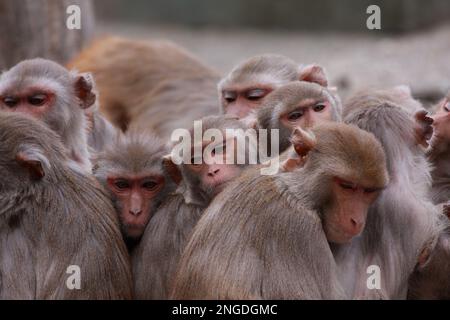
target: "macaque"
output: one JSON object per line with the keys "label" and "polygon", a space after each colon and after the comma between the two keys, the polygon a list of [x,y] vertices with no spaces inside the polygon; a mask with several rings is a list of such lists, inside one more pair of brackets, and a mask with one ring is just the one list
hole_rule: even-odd
{"label": "macaque", "polygon": [[[210,161],[203,158],[197,165],[194,159],[188,159],[188,163],[175,165],[174,160],[171,156],[165,157],[165,168],[179,184],[177,190],[166,199],[148,224],[143,237],[140,243],[133,253],[132,260],[135,285],[135,297],[139,299],[169,299],[170,289],[179,259],[192,230],[208,204],[233,180],[238,177],[247,165],[247,163],[235,164],[228,162],[235,161],[233,153],[226,153],[235,141],[235,137],[226,135],[226,129],[246,129],[245,124],[238,120],[232,118],[220,116],[211,116],[202,119],[202,132],[204,136],[203,141],[192,141],[188,146],[194,148],[195,144],[199,143],[203,157],[207,157]],[[206,132],[211,129],[219,129],[224,139],[212,141],[206,137]],[[194,136],[194,128],[190,136]]]}
{"label": "macaque", "polygon": [[[269,93],[261,104],[260,108],[256,111],[257,121],[257,127],[261,129],[279,129],[279,151],[282,152],[288,148],[291,144],[290,137],[294,129],[298,127],[305,128],[309,128],[319,123],[326,121],[341,121],[342,106],[339,99],[328,88],[316,83],[304,81],[296,81],[280,87]],[[274,142],[269,140],[269,146]],[[320,68],[316,68],[315,71],[320,71]]]}
{"label": "macaque", "polygon": [[96,155],[93,160],[93,173],[96,178],[109,192],[118,216],[123,236],[130,251],[134,248],[141,238],[147,224],[154,215],[157,209],[168,194],[175,189],[175,185],[163,169],[163,158],[169,151],[165,143],[154,135],[147,133],[128,132],[125,136],[119,134],[105,150]]}
{"label": "macaque", "polygon": [[[218,86],[222,109],[223,113],[234,115],[240,118],[244,118],[259,108],[267,95],[274,90],[290,82],[297,81],[301,81],[315,83],[324,88],[328,88],[328,81],[324,71],[320,66],[314,64],[308,65],[299,65],[287,57],[276,55],[267,54],[253,57],[236,66],[226,77],[222,79]],[[339,99],[336,94],[331,94],[330,90],[326,90],[332,105],[340,106]]]}
{"label": "macaque", "polygon": [[[442,207],[445,215],[450,218],[450,115],[450,93],[439,103],[433,117],[433,127],[434,131],[428,152],[429,159],[433,165],[432,176],[432,183],[431,196],[434,203]],[[434,247],[430,251],[428,261],[417,266],[415,272],[411,275],[408,295],[408,299],[450,299],[450,227],[448,227],[439,234]],[[444,218],[444,224],[449,224],[448,218]]]}
{"label": "macaque", "polygon": [[69,71],[55,62],[38,58],[23,61],[4,73],[0,76],[0,111],[8,110],[8,111],[25,113],[43,122],[51,129],[59,135],[71,159],[85,172],[90,172],[91,166],[87,140],[87,122],[85,111],[96,103],[96,97],[93,80],[89,74],[81,74]]}
{"label": "macaque", "polygon": [[161,137],[168,138],[174,129],[189,127],[193,121],[205,116],[219,113],[219,106],[216,85],[219,80],[218,73],[202,63],[190,53],[168,41],[154,41],[150,42],[129,40],[113,37],[109,37],[97,41],[81,53],[69,66],[83,72],[90,72],[94,75],[100,95],[100,111],[111,121],[113,125],[125,131],[130,126],[154,130]]}
{"label": "macaque", "polygon": [[446,98],[439,103],[435,112],[432,117],[433,119],[433,123],[434,133],[430,143],[430,149],[428,155],[430,160],[433,165],[432,176],[433,180],[431,194],[433,201],[437,204],[444,203],[450,200],[450,91]]}
{"label": "macaque", "polygon": [[346,297],[337,278],[337,270],[328,241],[346,243],[363,232],[369,207],[388,182],[384,153],[379,143],[372,135],[353,126],[330,122],[317,125],[307,132],[300,128],[294,130],[292,140],[293,146],[281,166],[282,171],[274,175],[262,175],[257,171],[251,170],[245,173],[214,199],[197,224],[182,256],[171,295],[174,299],[341,299]]}
{"label": "macaque", "polygon": [[417,266],[409,281],[408,299],[424,299],[428,300],[433,299],[441,299],[450,300],[450,294],[450,226],[438,236],[436,243],[431,251],[427,261],[422,265]]}
{"label": "macaque", "polygon": [[[438,236],[445,227],[440,211],[430,200],[428,194],[431,183],[428,162],[425,155],[426,142],[430,134],[432,122],[420,108],[416,110],[410,104],[416,104],[408,92],[398,87],[393,89],[368,91],[355,95],[345,104],[343,114],[345,123],[353,124],[364,130],[373,133],[380,142],[386,154],[386,162],[391,181],[375,202],[370,207],[365,230],[360,236],[347,244],[331,244],[338,268],[340,280],[349,296],[356,299],[405,299],[407,295],[409,278],[417,266],[424,266],[435,243]],[[367,272],[374,267],[378,268],[380,280],[369,286],[369,276],[378,276]],[[402,90],[404,95],[398,95]]]}
{"label": "macaque", "polygon": [[120,233],[113,207],[105,192],[93,178],[73,169],[58,135],[41,122],[30,116],[11,112],[0,112],[0,174],[2,178],[0,182],[0,299],[130,299],[132,294],[132,281],[128,254]]}

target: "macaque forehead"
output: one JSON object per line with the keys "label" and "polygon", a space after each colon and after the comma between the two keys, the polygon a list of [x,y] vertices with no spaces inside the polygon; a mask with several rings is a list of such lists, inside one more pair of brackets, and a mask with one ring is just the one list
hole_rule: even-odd
{"label": "macaque forehead", "polygon": [[314,83],[302,82],[298,82],[298,83],[281,87],[268,96],[262,106],[272,108],[276,105],[275,112],[282,113],[291,111],[296,109],[299,107],[303,107],[310,106],[316,103],[323,102],[329,102],[331,98],[329,93],[322,87]]}
{"label": "macaque forehead", "polygon": [[139,181],[147,178],[156,179],[160,181],[163,181],[163,176],[160,170],[154,170],[150,169],[143,170],[139,172],[121,171],[110,172],[110,173],[107,177],[107,178],[112,179],[125,179],[131,181]]}
{"label": "macaque forehead", "polygon": [[60,93],[65,92],[65,88],[63,84],[55,80],[46,78],[27,77],[29,78],[11,78],[7,80],[0,83],[0,95],[3,96],[7,95],[18,96],[22,96],[32,94],[39,92],[46,93]]}
{"label": "macaque forehead", "polygon": [[222,90],[233,91],[245,91],[253,89],[265,89],[272,90],[277,88],[290,81],[294,81],[296,79],[286,79],[280,78],[270,74],[264,73],[259,74],[251,74],[243,75],[237,79],[224,84]]}
{"label": "macaque forehead", "polygon": [[[354,126],[335,123],[325,123],[316,125],[312,130],[317,139],[317,143],[311,155],[313,159],[317,156],[322,159],[328,159],[324,162],[320,162],[320,166],[326,171],[342,179],[356,183],[367,188],[384,188],[387,184],[389,180],[386,165],[386,159],[383,148],[376,138],[371,134]],[[318,162],[320,160],[314,159]]]}
{"label": "macaque forehead", "polygon": [[237,66],[221,84],[221,88],[227,88],[233,86],[240,88],[255,84],[268,84],[275,85],[297,80],[299,73],[299,66],[292,60],[286,57],[278,55],[272,55],[262,55],[251,58]]}

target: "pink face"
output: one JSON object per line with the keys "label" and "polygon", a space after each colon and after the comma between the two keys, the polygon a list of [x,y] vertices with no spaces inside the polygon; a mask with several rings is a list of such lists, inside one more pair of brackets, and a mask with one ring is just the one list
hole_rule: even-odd
{"label": "pink face", "polygon": [[369,206],[375,201],[381,191],[376,188],[367,188],[335,177],[332,181],[332,192],[334,197],[330,207],[325,210],[324,228],[328,241],[341,244],[349,242],[354,237],[359,235],[363,230],[365,226]]}
{"label": "pink face", "polygon": [[42,88],[34,87],[36,88],[30,87],[26,91],[15,94],[11,94],[5,93],[0,96],[0,109],[5,110],[16,112],[21,112],[27,114],[31,116],[39,119],[43,117],[49,110],[52,106],[54,102],[55,97],[54,93]]}
{"label": "pink face", "polygon": [[164,177],[159,175],[147,175],[145,176],[111,176],[107,178],[108,187],[115,195],[120,204],[121,211],[119,216],[122,223],[126,228],[128,237],[140,237],[144,231],[144,230],[152,215],[153,201],[162,189],[165,183]]}
{"label": "pink face", "polygon": [[282,115],[280,119],[282,124],[286,127],[293,129],[297,127],[308,128],[313,126],[318,123],[332,120],[332,114],[331,109],[330,102],[326,101],[315,101],[310,99],[306,99],[299,104],[298,108],[294,110]]}
{"label": "pink face", "polygon": [[[191,164],[187,165],[188,169],[200,178],[203,189],[207,189],[212,190],[212,194],[216,195],[222,191],[228,182],[229,182],[241,174],[241,170],[237,165],[231,164],[234,159],[227,159],[226,146],[226,140],[221,144],[216,144],[212,149],[212,145],[204,144],[202,152],[204,157],[208,159],[201,159],[200,164],[195,164],[195,159],[191,158]],[[205,149],[207,145],[211,151],[210,154],[205,154]],[[230,161],[230,165],[226,163]]]}
{"label": "pink face", "polygon": [[441,102],[437,111],[432,117],[434,121],[433,126],[435,131],[435,135],[442,139],[447,140],[445,141],[450,141],[450,98],[446,98],[445,100]]}
{"label": "pink face", "polygon": [[237,116],[239,118],[243,118],[249,114],[253,110],[258,108],[261,104],[264,97],[276,88],[264,85],[241,89],[227,89],[223,90],[222,95],[222,101],[224,108],[226,114]]}

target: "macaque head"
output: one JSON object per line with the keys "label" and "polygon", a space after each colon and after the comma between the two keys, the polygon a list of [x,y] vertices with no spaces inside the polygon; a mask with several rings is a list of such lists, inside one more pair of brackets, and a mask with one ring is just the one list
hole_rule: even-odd
{"label": "macaque head", "polygon": [[[251,138],[245,143],[245,148],[241,150],[238,146],[239,137],[232,134],[228,134],[226,130],[235,130],[242,137],[247,129],[246,125],[235,117],[225,116],[210,116],[201,119],[202,127],[202,138],[198,141],[192,139],[190,147],[191,158],[186,162],[176,166],[171,156],[166,157],[165,162],[166,169],[173,178],[173,180],[183,181],[184,195],[187,202],[202,205],[209,203],[213,198],[225,188],[227,184],[240,175],[242,171],[248,164],[247,154],[249,149],[256,147],[256,134],[254,130],[250,131]],[[243,164],[238,161],[238,152],[245,152]],[[193,128],[190,133],[191,138],[195,136]]]}
{"label": "macaque head", "polygon": [[54,131],[63,136],[65,131],[73,132],[70,127],[80,127],[80,122],[84,121],[83,109],[87,109],[95,103],[96,99],[92,77],[88,74],[79,74],[69,71],[57,63],[47,60],[37,58],[23,61],[1,75],[0,80],[0,110],[5,110],[27,114],[44,122]]}
{"label": "macaque head", "polygon": [[433,124],[435,134],[437,138],[443,141],[447,141],[447,146],[450,142],[450,92],[438,105],[436,111],[432,117],[434,121]]}
{"label": "macaque head", "polygon": [[316,83],[304,81],[296,81],[280,87],[268,95],[262,103],[260,109],[256,111],[258,127],[264,129],[280,129],[280,151],[284,150],[291,145],[289,139],[294,129],[298,127],[305,128],[310,128],[316,124],[328,121],[340,121],[341,117],[342,107],[338,98],[328,89]]}
{"label": "macaque head", "polygon": [[325,87],[328,85],[326,76],[322,68],[316,65],[300,66],[288,58],[278,55],[262,55],[248,59],[237,66],[219,83],[218,87],[222,108],[225,114],[233,115],[239,118],[244,118],[254,110],[259,108],[265,97],[271,92],[277,88],[287,83],[295,81],[304,81],[317,83]]}
{"label": "macaque head", "polygon": [[109,192],[112,198],[120,220],[122,231],[127,238],[138,239],[142,236],[147,224],[167,193],[176,187],[163,171],[162,159],[168,151],[165,144],[154,135],[141,133],[130,132],[123,136],[119,136],[113,145],[109,146],[106,150],[98,154],[94,159],[93,172],[95,176]]}
{"label": "macaque head", "polygon": [[307,195],[312,209],[317,210],[321,216],[325,233],[329,242],[337,243],[346,243],[363,232],[370,206],[377,198],[388,182],[388,176],[384,152],[380,144],[373,135],[354,126],[335,123],[329,123],[317,125],[309,133],[300,128],[294,130],[292,141],[293,146],[289,156],[282,166],[283,171],[296,175],[300,173],[301,177],[297,177],[307,188]]}
{"label": "macaque head", "polygon": [[40,183],[57,183],[58,176],[62,174],[61,163],[68,165],[69,161],[65,154],[64,149],[58,136],[48,128],[31,117],[26,115],[9,112],[0,112],[0,174],[2,178],[0,182],[0,195],[7,196],[9,191],[20,189],[27,189],[27,192]]}

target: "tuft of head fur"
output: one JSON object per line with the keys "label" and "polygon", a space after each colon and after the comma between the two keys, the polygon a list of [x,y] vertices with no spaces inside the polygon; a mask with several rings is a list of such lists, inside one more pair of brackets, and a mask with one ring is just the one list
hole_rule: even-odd
{"label": "tuft of head fur", "polygon": [[258,84],[270,83],[281,84],[287,82],[298,80],[299,74],[299,65],[289,58],[280,55],[270,54],[266,54],[250,58],[237,65],[230,73],[230,74],[221,81],[218,86],[220,92],[231,85],[236,86],[240,86],[244,84],[249,85],[257,83]]}

